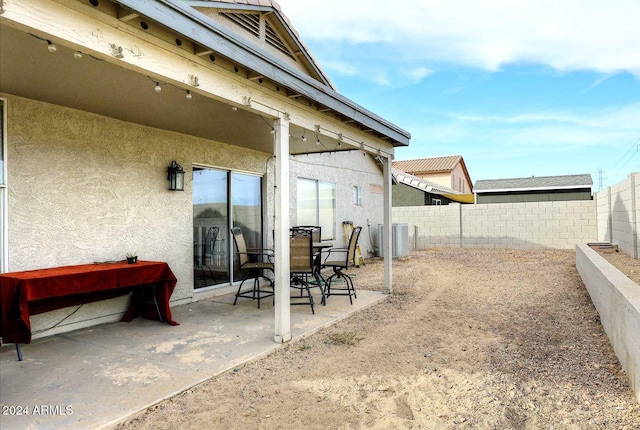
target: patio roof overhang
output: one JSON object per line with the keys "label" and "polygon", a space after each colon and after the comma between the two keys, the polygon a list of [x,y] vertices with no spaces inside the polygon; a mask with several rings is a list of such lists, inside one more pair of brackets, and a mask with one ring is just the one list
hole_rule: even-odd
{"label": "patio roof overhang", "polygon": [[[214,22],[181,0],[160,0],[156,2],[142,2],[135,0],[117,0],[118,3],[133,11],[149,18],[178,32],[206,50],[213,50],[248,69],[260,76],[281,84],[290,92],[289,96],[303,98],[316,103],[321,111],[332,113],[341,117],[346,121],[354,122],[363,129],[377,137],[387,140],[395,147],[409,145],[410,133],[376,115],[333,90],[326,82],[320,82],[288,66],[264,50],[239,37],[227,28]],[[274,8],[273,12],[279,14]]]}
{"label": "patio roof overhang", "polygon": [[[409,133],[380,118],[334,91],[331,87],[283,64],[263,50],[248,43],[182,2],[162,0],[147,2],[124,1],[93,7],[85,2],[58,4],[54,2],[39,3],[37,12],[51,17],[42,25],[36,25],[40,20],[15,21],[10,11],[0,15],[0,91],[128,121],[272,153],[271,119],[292,114],[288,129],[291,137],[290,154],[301,154],[360,149],[393,157],[393,147],[409,144]],[[192,86],[185,74],[190,69],[199,75],[201,86]],[[115,58],[108,45],[111,41],[123,50],[123,58]],[[151,24],[156,33],[147,34],[139,28],[143,19]],[[47,40],[55,42],[59,49],[54,55],[47,52]],[[178,36],[185,42],[182,47],[166,46],[166,41],[175,42]],[[164,90],[159,95],[152,89],[158,81]],[[210,83],[221,74],[226,78],[223,83]],[[81,60],[74,59],[75,50],[85,53]],[[76,17],[66,15],[60,20],[65,10],[75,13]],[[194,96],[188,103],[185,97],[187,90]],[[215,57],[216,62],[209,61],[209,53]]]}

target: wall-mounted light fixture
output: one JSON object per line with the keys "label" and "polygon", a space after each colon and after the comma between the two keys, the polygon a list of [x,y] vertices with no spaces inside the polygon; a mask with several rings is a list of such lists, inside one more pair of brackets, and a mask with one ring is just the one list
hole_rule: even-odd
{"label": "wall-mounted light fixture", "polygon": [[185,172],[181,166],[174,160],[173,160],[168,168],[169,190],[174,191],[184,191],[184,176]]}

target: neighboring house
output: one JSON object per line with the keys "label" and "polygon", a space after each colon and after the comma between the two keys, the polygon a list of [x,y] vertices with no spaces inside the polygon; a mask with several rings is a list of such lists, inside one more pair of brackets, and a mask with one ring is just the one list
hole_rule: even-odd
{"label": "neighboring house", "polygon": [[449,156],[409,160],[397,161],[392,162],[393,167],[414,176],[440,185],[454,190],[464,194],[471,194],[473,191],[473,185],[462,156],[456,155],[454,156]]}
{"label": "neighboring house", "polygon": [[473,195],[459,192],[427,180],[406,173],[393,167],[392,172],[394,181],[393,188],[392,202],[394,207],[407,206],[442,205],[447,205],[451,203],[473,203]]}
{"label": "neighboring house", "polygon": [[477,180],[474,189],[476,203],[497,203],[520,202],[555,201],[586,200],[592,200],[592,192],[591,188],[593,184],[591,175],[587,174],[571,175],[554,176],[501,179]]}
{"label": "neighboring house", "polygon": [[[275,341],[290,340],[288,228],[314,215],[328,236],[343,245],[342,221],[385,222],[385,236],[391,245],[391,162],[396,147],[409,145],[410,134],[336,92],[274,1],[88,0],[25,0],[0,3],[0,107],[2,156],[0,194],[0,269],[7,272],[123,259],[128,252],[136,252],[140,259],[167,261],[178,279],[171,303],[180,305],[232,290],[240,277],[234,266],[234,247],[228,233],[232,226],[242,226],[251,247],[275,246]],[[75,308],[58,310],[35,316],[31,321],[35,330],[48,334],[120,319],[126,305],[126,296]],[[167,168],[174,159],[185,169],[184,191],[168,191]],[[212,279],[202,279],[202,265],[216,268]],[[391,259],[385,257],[385,272],[391,274]],[[301,211],[299,195],[304,197],[307,211]],[[385,276],[387,290],[391,289],[391,276]]]}

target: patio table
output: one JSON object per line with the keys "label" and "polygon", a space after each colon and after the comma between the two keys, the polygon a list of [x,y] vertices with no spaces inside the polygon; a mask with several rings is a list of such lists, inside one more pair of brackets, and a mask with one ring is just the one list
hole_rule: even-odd
{"label": "patio table", "polygon": [[[134,264],[129,264],[125,261],[118,261],[17,272],[0,274],[0,334],[4,343],[16,343],[19,359],[21,359],[19,343],[30,343],[32,337],[30,316],[61,308],[113,298],[132,292],[130,303],[121,321],[129,321],[138,316],[167,322],[172,325],[179,324],[172,319],[169,301],[177,280],[166,262],[140,261]],[[152,293],[152,305],[148,306],[142,298],[146,292]]]}

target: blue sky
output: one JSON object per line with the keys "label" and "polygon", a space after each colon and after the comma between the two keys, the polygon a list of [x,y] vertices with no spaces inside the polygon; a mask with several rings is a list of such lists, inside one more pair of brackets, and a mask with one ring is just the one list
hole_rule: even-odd
{"label": "blue sky", "polygon": [[397,160],[462,154],[472,180],[588,173],[592,175],[595,190],[618,183],[633,171],[640,171],[640,0],[395,0],[391,2],[375,0],[277,0],[286,16],[340,93],[413,134],[410,146],[396,150]]}

